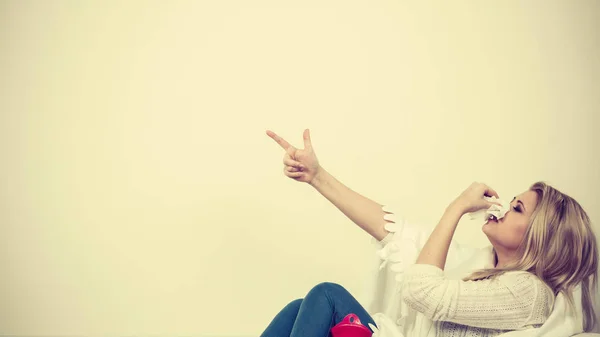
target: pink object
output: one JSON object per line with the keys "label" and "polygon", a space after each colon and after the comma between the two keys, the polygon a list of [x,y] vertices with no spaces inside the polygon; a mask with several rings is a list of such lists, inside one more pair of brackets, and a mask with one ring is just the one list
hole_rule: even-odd
{"label": "pink object", "polygon": [[336,325],[331,329],[331,333],[333,337],[371,337],[373,333],[368,327],[362,325],[357,315],[351,313],[346,315],[342,321]]}

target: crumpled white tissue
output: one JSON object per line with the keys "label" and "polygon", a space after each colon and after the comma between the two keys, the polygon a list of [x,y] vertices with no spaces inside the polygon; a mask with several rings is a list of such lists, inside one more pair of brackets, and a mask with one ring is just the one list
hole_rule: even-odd
{"label": "crumpled white tissue", "polygon": [[471,213],[470,214],[471,219],[481,219],[485,221],[489,219],[493,214],[498,220],[504,217],[506,213],[510,210],[510,202],[491,196],[493,197],[483,197],[486,201],[500,203],[502,206],[494,204],[490,208]]}

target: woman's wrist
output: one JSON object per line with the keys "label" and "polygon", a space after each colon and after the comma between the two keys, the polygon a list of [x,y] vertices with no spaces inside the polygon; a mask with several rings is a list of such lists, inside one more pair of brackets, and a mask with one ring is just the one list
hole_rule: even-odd
{"label": "woman's wrist", "polygon": [[453,213],[459,215],[459,217],[462,217],[466,212],[467,207],[465,203],[461,200],[457,199],[450,203],[446,209],[447,214],[448,213]]}
{"label": "woman's wrist", "polygon": [[326,171],[321,167],[319,167],[313,178],[309,183],[309,184],[317,189],[322,185],[327,178],[328,172]]}

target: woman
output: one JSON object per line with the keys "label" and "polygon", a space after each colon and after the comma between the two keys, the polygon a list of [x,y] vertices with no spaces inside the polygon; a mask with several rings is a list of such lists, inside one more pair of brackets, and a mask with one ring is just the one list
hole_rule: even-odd
{"label": "woman", "polygon": [[[410,327],[406,337],[422,336],[496,336],[507,332],[540,328],[552,311],[556,295],[561,294],[573,303],[572,290],[577,286],[581,287],[584,331],[591,331],[597,322],[593,304],[593,296],[597,287],[598,256],[597,243],[587,214],[575,200],[542,182],[538,182],[511,201],[511,210],[500,220],[490,219],[482,228],[493,247],[489,267],[471,271],[470,276],[456,280],[447,279],[444,270],[454,231],[462,215],[491,207],[492,203],[485,200],[484,196],[498,196],[494,190],[483,184],[474,183],[450,204],[439,222],[428,236],[414,263],[403,271],[399,298],[410,310],[399,316],[409,321],[402,323]],[[320,166],[312,146],[309,130],[304,130],[304,149],[297,149],[270,130],[266,133],[286,151],[284,158],[284,174],[294,180],[310,184],[360,227],[387,248],[397,235],[398,223],[388,217],[393,212],[344,186]],[[357,314],[362,324],[376,327],[373,317],[341,285],[325,282],[316,286],[303,298],[291,302],[278,313],[260,337],[328,336],[331,328],[338,323],[349,313]]]}

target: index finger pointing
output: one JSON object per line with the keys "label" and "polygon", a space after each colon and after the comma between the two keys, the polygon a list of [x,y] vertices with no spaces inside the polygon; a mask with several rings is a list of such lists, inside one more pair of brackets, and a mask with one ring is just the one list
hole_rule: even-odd
{"label": "index finger pointing", "polygon": [[273,132],[269,130],[266,131],[266,132],[268,136],[272,138],[274,140],[285,150],[287,150],[291,145],[286,141],[282,138]]}

